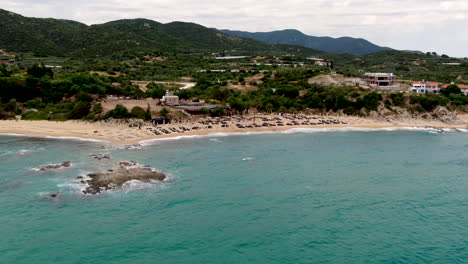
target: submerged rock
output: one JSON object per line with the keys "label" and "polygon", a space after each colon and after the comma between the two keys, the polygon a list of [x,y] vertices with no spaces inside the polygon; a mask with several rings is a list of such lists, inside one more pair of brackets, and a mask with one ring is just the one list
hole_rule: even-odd
{"label": "submerged rock", "polygon": [[123,161],[119,162],[120,167],[123,168],[129,169],[130,167],[139,166],[140,164],[138,162],[134,161]]}
{"label": "submerged rock", "polygon": [[49,196],[50,198],[57,199],[59,198],[60,194],[61,193],[57,192],[55,193],[51,193]]}
{"label": "submerged rock", "polygon": [[39,168],[34,168],[31,170],[36,171],[42,171],[53,170],[58,169],[67,168],[71,166],[71,162],[69,161],[63,161],[65,162],[55,164],[51,164],[43,166]]}
{"label": "submerged rock", "polygon": [[158,172],[154,171],[150,168],[127,168],[122,165],[119,169],[111,172],[90,174],[86,175],[91,179],[85,181],[88,186],[83,192],[85,194],[99,194],[101,191],[114,189],[120,187],[125,183],[134,180],[145,182],[150,182],[154,180],[161,181],[165,180],[166,178],[165,174]]}
{"label": "submerged rock", "polygon": [[110,159],[110,156],[106,155],[98,154],[91,154],[90,156],[95,159],[98,160],[106,159]]}
{"label": "submerged rock", "polygon": [[123,149],[128,150],[134,150],[141,149],[142,147],[142,145],[140,144],[136,144],[132,145],[125,145],[123,148]]}

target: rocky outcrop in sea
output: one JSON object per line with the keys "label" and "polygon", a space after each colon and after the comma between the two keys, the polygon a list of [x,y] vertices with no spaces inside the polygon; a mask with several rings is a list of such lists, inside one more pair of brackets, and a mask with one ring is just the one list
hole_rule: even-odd
{"label": "rocky outcrop in sea", "polygon": [[87,174],[87,177],[78,176],[77,178],[81,183],[86,185],[86,187],[82,192],[85,194],[95,195],[101,193],[101,192],[120,188],[127,182],[135,180],[143,182],[162,181],[166,179],[166,175],[149,167],[134,167],[140,165],[136,162],[132,161],[123,161],[119,163],[119,168],[115,170],[108,170],[108,172]]}
{"label": "rocky outcrop in sea", "polygon": [[38,168],[33,168],[32,170],[37,172],[42,171],[54,170],[58,169],[67,168],[71,167],[71,162],[69,161],[65,161],[61,163],[51,164],[45,165]]}

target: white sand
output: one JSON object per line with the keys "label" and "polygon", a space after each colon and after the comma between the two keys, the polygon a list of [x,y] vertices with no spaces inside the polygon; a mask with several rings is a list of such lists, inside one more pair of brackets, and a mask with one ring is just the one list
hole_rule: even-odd
{"label": "white sand", "polygon": [[[367,128],[384,128],[417,127],[456,128],[467,128],[468,122],[468,115],[460,115],[460,124],[453,125],[440,122],[423,120],[387,121],[379,121],[365,118],[347,117],[307,116],[309,118],[315,118],[310,120],[296,120],[300,123],[305,121],[310,122],[316,122],[320,119],[344,122],[344,124],[300,125],[285,126],[293,121],[274,115],[255,115],[255,122],[253,115],[238,117],[226,122],[230,127],[221,127],[221,124],[211,124],[212,128],[207,128],[209,125],[196,122],[166,125],[162,125],[155,127],[151,125],[146,125],[139,127],[129,127],[129,125],[104,123],[100,122],[93,123],[81,121],[67,121],[63,122],[47,121],[30,121],[0,120],[0,133],[5,134],[16,134],[36,136],[69,137],[98,140],[119,144],[132,144],[147,140],[173,137],[189,135],[203,135],[214,133],[246,132],[283,131],[295,128],[344,128],[348,127]],[[246,126],[255,123],[260,125],[265,122],[260,118],[270,118],[268,119],[280,118],[284,126],[243,128],[237,128],[234,124],[240,124]],[[191,128],[199,126],[199,130],[192,130],[181,133],[172,132],[171,128],[181,131],[181,127]],[[169,135],[164,133],[160,129],[164,129],[171,132]],[[278,120],[266,122],[269,123],[274,123]],[[157,136],[155,132],[162,134]]]}

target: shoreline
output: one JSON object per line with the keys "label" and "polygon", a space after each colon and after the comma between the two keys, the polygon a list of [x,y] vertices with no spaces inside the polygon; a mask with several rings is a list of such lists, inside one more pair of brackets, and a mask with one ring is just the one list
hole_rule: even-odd
{"label": "shoreline", "polygon": [[[96,123],[81,121],[70,121],[58,122],[54,121],[0,120],[0,135],[9,136],[37,137],[44,138],[80,140],[107,143],[118,145],[144,144],[155,141],[164,140],[173,140],[183,138],[190,138],[206,136],[215,136],[255,134],[285,132],[298,133],[313,129],[319,132],[346,130],[354,131],[392,129],[408,130],[433,128],[438,129],[468,129],[468,114],[461,119],[460,124],[448,124],[436,121],[422,120],[404,120],[380,121],[367,118],[349,117],[315,116],[309,118],[314,119],[332,120],[338,123],[306,125],[301,124],[288,126],[260,127],[234,127],[240,125],[253,124],[247,117],[243,117],[242,121],[231,122],[228,127],[212,126],[208,129],[202,127],[189,131],[176,130],[185,127],[201,126],[199,121],[187,123],[154,126],[146,125],[142,127],[130,127],[124,124]],[[268,117],[279,119],[276,115],[266,115],[262,118]],[[171,132],[167,134],[159,133],[161,131]],[[287,122],[283,120],[277,122]]]}

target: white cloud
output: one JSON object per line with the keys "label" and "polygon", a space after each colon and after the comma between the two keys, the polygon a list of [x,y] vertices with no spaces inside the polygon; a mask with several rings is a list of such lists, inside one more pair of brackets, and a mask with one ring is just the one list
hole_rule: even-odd
{"label": "white cloud", "polygon": [[134,0],[130,1],[118,0],[64,0],[60,1],[46,0],[0,0],[2,8],[28,16],[65,18],[75,20],[89,24],[105,22],[118,19],[142,17],[155,20],[159,22],[184,21],[198,23],[208,27],[213,27],[252,31],[266,31],[290,28],[298,29],[309,35],[340,37],[344,36],[361,37],[377,44],[396,48],[438,52],[456,56],[468,56],[468,51],[465,47],[468,42],[467,30],[468,26],[468,1],[464,0],[330,0],[287,0],[283,1],[261,0],[214,1],[164,0]]}

